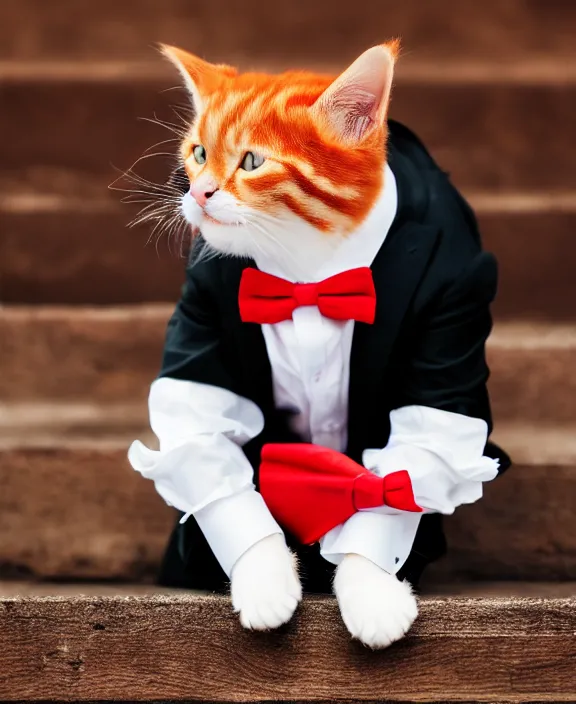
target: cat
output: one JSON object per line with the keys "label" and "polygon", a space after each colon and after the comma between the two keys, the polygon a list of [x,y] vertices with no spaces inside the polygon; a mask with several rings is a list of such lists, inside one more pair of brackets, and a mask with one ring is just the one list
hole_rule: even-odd
{"label": "cat", "polygon": [[174,47],[164,47],[163,52],[178,68],[193,99],[195,117],[179,151],[191,186],[182,201],[182,213],[193,228],[201,228],[203,238],[216,251],[235,256],[252,256],[264,250],[299,277],[315,269],[368,215],[382,189],[386,150],[386,118],[398,41],[365,51],[339,78],[304,72],[290,72],[273,76],[252,73],[240,74],[228,66],[214,66]]}
{"label": "cat", "polygon": [[[193,231],[200,231],[209,248],[221,254],[244,257],[264,257],[278,261],[295,280],[306,280],[362,223],[382,192],[386,161],[387,117],[394,67],[400,44],[396,40],[367,50],[338,77],[291,71],[278,75],[242,73],[227,65],[213,65],[178,48],[163,45],[162,52],[176,66],[192,99],[194,114],[179,151],[190,185],[181,199],[181,211]],[[360,554],[346,554],[336,569],[333,586],[342,618],[352,637],[372,648],[384,648],[404,636],[418,615],[417,601],[409,582],[402,582]],[[245,628],[257,630],[275,629],[290,620],[302,597],[297,563],[283,536],[276,533],[256,543],[239,558],[231,571],[231,594],[233,606]]]}

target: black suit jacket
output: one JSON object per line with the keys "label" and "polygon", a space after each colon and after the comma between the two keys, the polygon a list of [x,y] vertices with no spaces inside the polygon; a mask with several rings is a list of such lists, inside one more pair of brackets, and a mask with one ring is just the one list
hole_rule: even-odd
{"label": "black suit jacket", "polygon": [[[484,419],[492,430],[492,421],[486,384],[489,374],[485,356],[485,343],[492,326],[490,307],[497,290],[497,265],[494,256],[482,251],[477,222],[471,209],[412,132],[398,123],[390,121],[388,160],[398,185],[398,210],[389,234],[371,266],[378,298],[374,325],[355,323],[350,366],[348,438],[347,455],[360,462],[363,449],[386,446],[390,431],[390,411],[406,405],[421,405]],[[285,415],[274,408],[271,370],[260,325],[241,322],[237,298],[243,268],[256,265],[251,260],[220,257],[196,260],[193,252],[182,296],[168,326],[161,376],[201,382],[223,387],[254,401],[265,414],[265,431],[244,449],[255,469],[256,482],[260,451],[263,443],[296,440],[290,433]],[[441,550],[440,528],[430,529],[437,517],[427,516],[422,520],[425,542],[435,533],[427,557],[435,557]],[[505,452],[489,442],[485,453],[500,460],[500,472],[511,464]]]}

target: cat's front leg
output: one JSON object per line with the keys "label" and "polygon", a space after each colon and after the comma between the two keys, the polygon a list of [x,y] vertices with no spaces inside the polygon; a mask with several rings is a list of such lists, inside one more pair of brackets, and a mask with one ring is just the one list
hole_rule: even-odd
{"label": "cat's front leg", "polygon": [[302,588],[298,575],[296,559],[287,546],[283,534],[273,534],[259,541],[243,554],[234,565],[231,575],[231,594],[234,611],[239,614],[241,624],[246,628],[256,630],[267,630],[277,628],[290,620],[302,598]]}
{"label": "cat's front leg", "polygon": [[417,601],[408,582],[400,582],[395,576],[388,573],[366,558],[356,554],[348,554],[343,559],[337,569],[334,581],[334,591],[337,598],[343,620],[352,637],[359,640],[365,645],[374,649],[385,648],[403,637],[412,625],[418,614]]}

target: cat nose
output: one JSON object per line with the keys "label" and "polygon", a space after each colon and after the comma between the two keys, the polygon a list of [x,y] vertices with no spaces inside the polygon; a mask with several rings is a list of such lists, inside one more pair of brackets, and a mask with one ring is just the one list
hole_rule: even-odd
{"label": "cat nose", "polygon": [[199,206],[204,207],[208,199],[211,198],[218,189],[217,184],[212,179],[208,180],[199,179],[199,180],[191,184],[190,189],[190,193],[194,199],[195,199]]}

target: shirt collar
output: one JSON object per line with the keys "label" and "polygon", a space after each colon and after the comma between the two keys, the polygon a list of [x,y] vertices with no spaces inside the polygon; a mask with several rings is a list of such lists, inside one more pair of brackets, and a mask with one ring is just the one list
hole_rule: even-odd
{"label": "shirt collar", "polygon": [[[329,259],[323,263],[315,273],[314,280],[319,281],[342,272],[356,268],[370,266],[384,242],[396,215],[398,204],[398,191],[395,177],[390,167],[386,163],[384,177],[384,185],[376,202],[368,215],[358,228],[349,235],[332,253]],[[273,262],[266,258],[256,256],[255,261],[259,269],[268,273],[288,279],[279,262]]]}

